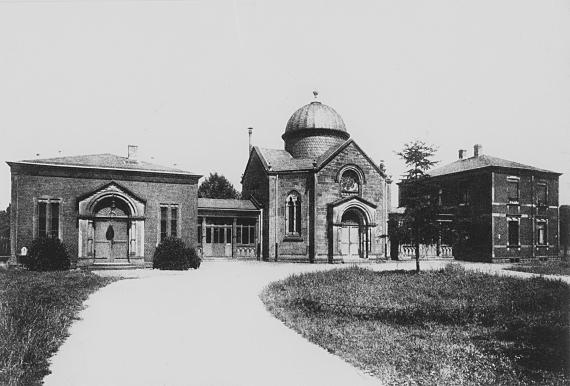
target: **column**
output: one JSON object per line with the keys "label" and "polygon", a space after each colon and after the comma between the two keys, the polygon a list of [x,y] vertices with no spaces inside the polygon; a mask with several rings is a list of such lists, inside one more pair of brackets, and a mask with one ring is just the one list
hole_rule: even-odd
{"label": "column", "polygon": [[237,218],[235,217],[233,218],[232,229],[232,241],[231,239],[232,247],[232,258],[236,258],[237,257],[236,238],[236,232]]}

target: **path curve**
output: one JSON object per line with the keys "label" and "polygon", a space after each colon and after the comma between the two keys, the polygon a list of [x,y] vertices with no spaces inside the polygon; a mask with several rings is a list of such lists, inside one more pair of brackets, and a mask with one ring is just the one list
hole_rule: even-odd
{"label": "path curve", "polygon": [[365,374],[338,357],[311,343],[273,317],[264,307],[258,296],[265,285],[294,273],[330,269],[331,265],[284,264],[253,262],[213,262],[203,264],[198,271],[176,272],[145,271],[121,273],[140,277],[135,279],[116,282],[100,290],[89,298],[79,320],[70,327],[70,335],[51,361],[51,374],[44,379],[45,385],[95,385],[99,386],[118,385],[367,385],[379,385],[380,381]]}
{"label": "path curve", "polygon": [[[311,385],[379,385],[380,380],[367,375],[338,357],[311,343],[273,317],[264,307],[258,295],[269,282],[286,278],[289,274],[344,267],[340,265],[321,265],[226,261],[204,263],[198,271],[165,272],[150,270],[100,272],[104,275],[117,275],[134,278],[114,283],[93,294],[86,303],[86,308],[80,315],[80,320],[72,325],[69,337],[51,361],[51,373],[43,380],[47,386],[84,385],[110,386],[117,385]],[[455,262],[469,269],[488,273],[526,278],[540,275],[502,270],[509,265]],[[364,265],[375,270],[414,269],[414,261]],[[436,269],[447,265],[442,261],[422,262],[422,269]],[[570,277],[548,277],[569,282]]]}

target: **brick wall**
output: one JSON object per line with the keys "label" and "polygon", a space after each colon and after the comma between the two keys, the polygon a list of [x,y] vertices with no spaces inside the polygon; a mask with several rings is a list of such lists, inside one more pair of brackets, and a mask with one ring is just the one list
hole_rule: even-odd
{"label": "brick wall", "polygon": [[145,261],[151,261],[158,239],[160,203],[178,204],[180,208],[181,237],[188,246],[196,247],[197,195],[197,178],[186,179],[186,183],[180,183],[182,179],[152,176],[153,183],[148,181],[148,176],[142,176],[129,173],[105,172],[88,172],[77,170],[69,170],[70,177],[62,176],[61,170],[57,169],[57,175],[37,167],[32,170],[12,170],[12,204],[14,215],[12,219],[13,243],[13,253],[19,252],[24,245],[29,247],[35,235],[33,233],[34,201],[42,197],[47,197],[60,199],[61,236],[71,255],[75,257],[78,255],[78,197],[90,193],[112,181],[129,190],[139,197],[146,201],[145,217]]}
{"label": "brick wall", "polygon": [[[493,221],[494,233],[493,240],[495,260],[516,258],[553,257],[558,255],[559,245],[558,177],[551,175],[526,171],[513,171],[493,172],[493,184],[494,188],[493,203]],[[520,248],[513,248],[508,246],[508,214],[520,219]],[[508,177],[519,177],[519,198],[518,203],[509,203],[507,192]],[[547,246],[537,246],[537,231],[536,227],[537,219],[543,219],[547,221]],[[547,202],[543,205],[537,205],[536,191],[539,183],[545,183],[547,187]]]}

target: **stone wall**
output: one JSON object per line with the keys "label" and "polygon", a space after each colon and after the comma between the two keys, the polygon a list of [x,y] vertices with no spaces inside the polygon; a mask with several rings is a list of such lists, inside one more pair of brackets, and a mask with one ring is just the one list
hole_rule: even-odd
{"label": "stone wall", "polygon": [[329,239],[327,217],[329,204],[343,198],[337,176],[342,167],[346,165],[354,165],[362,170],[365,180],[362,185],[361,197],[377,206],[376,211],[376,226],[372,231],[370,258],[385,257],[384,243],[386,239],[382,237],[386,232],[387,211],[385,198],[386,192],[386,185],[385,180],[380,174],[375,167],[362,153],[354,143],[350,143],[317,173],[316,210],[316,250],[317,258],[325,258],[328,254]]}

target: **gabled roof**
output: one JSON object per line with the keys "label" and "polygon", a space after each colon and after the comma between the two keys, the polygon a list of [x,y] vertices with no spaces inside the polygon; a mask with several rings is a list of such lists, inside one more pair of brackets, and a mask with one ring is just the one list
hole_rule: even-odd
{"label": "gabled roof", "polygon": [[349,196],[341,198],[335,201],[328,204],[329,206],[333,206],[333,207],[352,200],[356,200],[361,202],[368,206],[373,208],[377,208],[377,205],[359,196],[353,195],[354,196]]}
{"label": "gabled roof", "polygon": [[313,166],[314,160],[309,158],[293,158],[291,154],[285,150],[262,148],[255,146],[254,148],[263,164],[264,168],[268,171],[275,172],[291,171],[306,170],[312,170]]}
{"label": "gabled roof", "polygon": [[447,175],[490,167],[527,170],[532,171],[561,175],[560,173],[538,168],[531,166],[487,155],[479,155],[479,156],[459,160],[427,172],[428,175],[432,177]]}
{"label": "gabled roof", "polygon": [[211,209],[234,210],[251,210],[253,211],[258,209],[251,200],[229,199],[198,198],[198,209]]}
{"label": "gabled roof", "polygon": [[[350,139],[336,146],[333,146],[316,159],[310,158],[294,158],[290,153],[285,150],[262,148],[255,146],[251,149],[257,153],[262,163],[265,170],[269,172],[286,172],[315,170],[320,170],[334,158],[338,154],[352,143],[383,177],[384,175],[378,166],[372,160],[356,143],[353,139]],[[246,171],[249,164],[249,159],[247,164]]]}
{"label": "gabled roof", "polygon": [[60,157],[41,159],[27,160],[12,162],[8,162],[8,164],[27,164],[51,166],[86,168],[101,169],[111,169],[131,171],[138,171],[177,174],[196,176],[200,175],[179,169],[158,165],[142,161],[136,161],[123,157],[106,153],[100,154]]}

